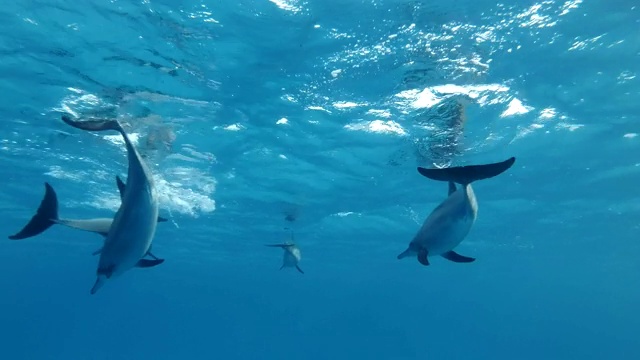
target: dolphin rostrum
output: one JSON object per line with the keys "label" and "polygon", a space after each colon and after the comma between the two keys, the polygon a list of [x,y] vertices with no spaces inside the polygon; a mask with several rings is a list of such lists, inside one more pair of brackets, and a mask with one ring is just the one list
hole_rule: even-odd
{"label": "dolphin rostrum", "polygon": [[[448,196],[441,204],[436,207],[426,219],[406,250],[396,257],[400,259],[411,256],[417,256],[418,261],[423,265],[429,265],[428,256],[441,256],[453,262],[464,263],[472,262],[476,259],[455,253],[454,248],[462,242],[469,232],[477,217],[478,205],[471,183],[475,181],[495,177],[510,168],[516,160],[512,157],[502,162],[482,165],[475,165],[435,169],[417,168],[420,174],[430,179],[448,182],[449,187]],[[463,186],[456,188],[456,183]]]}
{"label": "dolphin rostrum", "polygon": [[111,130],[119,132],[122,136],[127,150],[128,158],[128,169],[127,182],[119,209],[116,213],[105,240],[100,256],[97,272],[97,279],[91,290],[91,294],[95,294],[104,284],[106,280],[120,275],[134,267],[152,267],[160,264],[165,260],[161,259],[147,260],[142,258],[148,254],[151,247],[157,224],[158,212],[158,201],[154,181],[151,173],[127,135],[118,121],[114,119],[92,119],[84,121],[72,120],[70,116],[66,114],[61,119],[67,124],[76,128],[88,131],[104,131]]}

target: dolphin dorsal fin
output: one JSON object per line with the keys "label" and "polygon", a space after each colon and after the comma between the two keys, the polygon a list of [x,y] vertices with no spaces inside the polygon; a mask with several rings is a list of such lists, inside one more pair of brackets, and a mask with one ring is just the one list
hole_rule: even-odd
{"label": "dolphin dorsal fin", "polygon": [[456,187],[455,183],[451,181],[449,181],[448,184],[448,194],[449,196],[455,192],[457,190]]}
{"label": "dolphin dorsal fin", "polygon": [[117,175],[116,174],[116,179],[117,185],[120,195],[121,201],[123,201],[125,192],[126,186],[123,180]]}

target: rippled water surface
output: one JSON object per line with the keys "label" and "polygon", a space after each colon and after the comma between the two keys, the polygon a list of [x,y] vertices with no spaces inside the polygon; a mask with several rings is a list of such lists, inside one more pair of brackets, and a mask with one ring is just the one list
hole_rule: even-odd
{"label": "rippled water surface", "polygon": [[[56,225],[32,239],[0,241],[0,353],[3,359],[562,359],[640,359],[637,330],[640,325],[640,196],[640,107],[640,5],[633,1],[444,1],[358,0],[124,1],[19,0],[0,7],[0,109],[3,114],[0,141],[2,231],[8,236],[19,230],[37,210],[47,181],[57,192],[61,218],[112,217],[121,204],[114,177],[127,175],[126,153],[121,136],[114,132],[88,133],[71,128],[59,119],[63,112],[79,118],[118,118],[153,171],[164,222],[158,225],[152,249],[167,262],[152,269],[133,269],[90,296],[99,257],[90,254],[102,245],[100,236]],[[421,177],[415,167],[447,167],[502,161],[514,155],[518,160],[506,174],[473,184],[480,208],[476,224],[457,251],[478,260],[464,265],[436,257],[427,268],[413,258],[397,260],[432,209],[445,199],[448,185]],[[283,251],[262,245],[288,241],[290,228],[302,253],[302,274],[288,267],[279,271]]]}

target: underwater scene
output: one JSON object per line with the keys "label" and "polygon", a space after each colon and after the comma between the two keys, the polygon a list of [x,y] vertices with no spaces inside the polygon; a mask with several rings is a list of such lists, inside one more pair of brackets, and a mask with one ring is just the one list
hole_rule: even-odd
{"label": "underwater scene", "polygon": [[0,128],[0,232],[0,360],[125,359],[405,360],[414,359],[640,359],[640,2],[628,0],[423,1],[419,0],[16,0],[0,6],[0,108],[4,116]]}

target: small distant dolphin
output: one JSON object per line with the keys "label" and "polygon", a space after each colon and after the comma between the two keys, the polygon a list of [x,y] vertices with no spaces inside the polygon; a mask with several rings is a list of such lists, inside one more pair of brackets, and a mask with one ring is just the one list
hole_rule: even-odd
{"label": "small distant dolphin", "polygon": [[[423,265],[429,265],[428,256],[434,256],[439,255],[453,262],[464,263],[474,262],[475,258],[467,257],[454,252],[453,249],[460,244],[469,232],[477,217],[478,205],[471,184],[475,181],[495,177],[510,168],[515,163],[515,156],[502,162],[483,165],[475,165],[434,169],[429,169],[418,167],[418,172],[427,178],[440,181],[447,181],[449,185],[448,197],[438,206],[432,212],[426,219],[406,250],[397,256],[398,259],[417,255],[418,261]],[[461,184],[462,188],[456,189],[456,183]]]}
{"label": "small distant dolphin", "polygon": [[[45,181],[45,194],[36,213],[24,227],[17,233],[8,237],[10,240],[20,240],[32,237],[38,235],[46,230],[54,224],[60,224],[72,228],[96,233],[106,238],[114,218],[69,219],[64,219],[59,217],[58,212],[58,201],[56,192],[50,184]],[[116,176],[117,185],[122,199],[126,186],[119,176]],[[164,222],[169,221],[165,218],[159,216],[157,222]]]}
{"label": "small distant dolphin", "polygon": [[293,232],[291,242],[287,242],[279,244],[267,244],[264,246],[273,247],[278,247],[284,249],[282,267],[281,265],[280,270],[286,267],[295,267],[300,273],[304,274],[304,271],[300,268],[298,264],[301,259],[301,251],[293,241]]}
{"label": "small distant dolphin", "polygon": [[165,260],[161,259],[147,260],[142,258],[150,251],[157,224],[158,214],[158,201],[153,177],[126,133],[117,120],[94,119],[83,121],[72,120],[70,116],[65,114],[61,117],[64,122],[73,127],[88,131],[100,131],[113,130],[119,132],[123,137],[128,155],[128,169],[127,184],[122,197],[122,202],[114,218],[104,242],[97,270],[97,279],[91,290],[91,294],[95,294],[104,284],[106,280],[120,275],[134,267],[152,267],[160,264]]}

